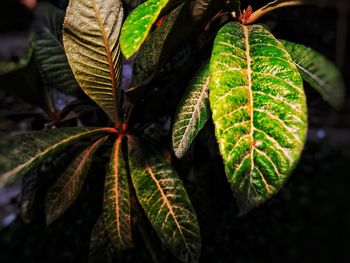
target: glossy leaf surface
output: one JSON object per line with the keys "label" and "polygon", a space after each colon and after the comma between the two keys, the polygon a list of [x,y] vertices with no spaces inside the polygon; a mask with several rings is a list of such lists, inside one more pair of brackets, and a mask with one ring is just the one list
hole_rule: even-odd
{"label": "glossy leaf surface", "polygon": [[121,1],[117,0],[96,0],[92,1],[76,0],[70,0],[63,27],[63,38],[64,46],[68,59],[70,65],[74,73],[75,77],[83,91],[89,96],[103,109],[113,122],[117,121],[119,117],[117,111],[120,81],[121,79],[121,59],[119,43],[119,36],[121,25],[123,18],[123,10]]}
{"label": "glossy leaf surface", "polygon": [[228,180],[241,208],[242,213],[262,203],[277,192],[285,182],[298,160],[304,145],[307,125],[306,105],[302,79],[290,56],[281,43],[273,37],[269,31],[260,25],[246,26],[236,23],[228,23],[219,32],[215,40],[210,65],[210,104],[213,114],[216,136],[223,159]]}
{"label": "glossy leaf surface", "polygon": [[105,181],[105,186],[103,214],[106,230],[114,246],[118,249],[126,249],[132,247],[131,224],[130,196],[126,165],[122,150],[122,137],[119,137],[116,141],[113,147],[107,175]]}
{"label": "glossy leaf surface", "polygon": [[98,149],[106,140],[109,136],[105,136],[98,140],[88,147],[77,156],[74,159],[60,177],[59,177],[48,191],[45,202],[46,210],[46,221],[49,225],[65,212],[76,199],[82,187],[86,177],[89,171],[94,154]]}
{"label": "glossy leaf surface", "polygon": [[62,41],[62,26],[64,19],[65,13],[61,10],[50,4],[46,3],[40,3],[35,10],[36,21],[35,19],[36,51],[35,55],[40,68],[43,72],[46,78],[63,92],[72,95],[76,95],[78,87],[77,83],[68,62],[64,49]]}
{"label": "glossy leaf surface", "polygon": [[83,138],[98,134],[115,133],[115,129],[111,128],[76,128],[70,127],[68,128],[52,129],[20,135],[3,139],[0,144],[0,154],[1,158],[0,167],[0,187],[14,182],[19,177],[35,167],[44,159],[55,154],[76,141]]}
{"label": "glossy leaf surface", "polygon": [[140,47],[148,35],[150,30],[152,26],[155,22],[163,8],[164,8],[170,0],[149,0],[135,8],[132,12],[127,18],[122,28],[120,40],[121,48],[124,55],[127,59],[131,57]]}
{"label": "glossy leaf surface", "polygon": [[178,107],[174,120],[172,136],[172,144],[175,155],[180,158],[184,155],[195,138],[206,122],[210,117],[209,92],[209,64],[202,66],[192,80],[183,97]]}
{"label": "glossy leaf surface", "polygon": [[200,254],[200,246],[201,241],[200,232],[196,216],[185,189],[181,180],[177,174],[167,162],[165,162],[158,152],[133,137],[129,139],[128,143],[129,149],[129,161],[132,181],[139,201],[151,223],[153,227],[162,241],[178,258],[184,262],[197,262]]}
{"label": "glossy leaf surface", "polygon": [[333,107],[339,109],[344,104],[345,94],[345,85],[342,77],[339,71],[331,61],[316,51],[303,45],[290,42],[284,40],[280,40],[281,42],[289,53],[303,78],[307,83],[321,94],[325,101],[329,102]]}

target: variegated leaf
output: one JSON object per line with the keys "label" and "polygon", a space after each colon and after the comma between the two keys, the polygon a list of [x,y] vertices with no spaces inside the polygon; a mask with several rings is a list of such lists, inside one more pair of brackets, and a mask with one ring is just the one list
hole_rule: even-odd
{"label": "variegated leaf", "polygon": [[123,18],[123,8],[120,0],[94,0],[90,1],[80,0],[71,0],[68,6],[63,27],[63,38],[64,46],[68,59],[69,63],[78,82],[83,91],[89,96],[103,109],[113,122],[118,122],[119,118],[117,109],[119,100],[121,73],[121,59],[119,43],[119,36],[121,25]]}
{"label": "variegated leaf", "polygon": [[172,144],[175,155],[180,158],[185,154],[194,139],[210,117],[209,92],[209,64],[206,64],[201,67],[186,90],[184,95],[178,107],[174,120],[172,136]]}
{"label": "variegated leaf", "polygon": [[219,32],[215,40],[210,63],[210,102],[217,140],[225,164],[225,168],[228,180],[243,212],[265,201],[276,193],[285,182],[298,161],[305,142],[307,123],[307,112],[302,79],[290,56],[281,43],[273,37],[271,33],[261,25],[246,26],[236,23],[228,23]]}
{"label": "variegated leaf", "polygon": [[344,104],[345,94],[345,85],[342,77],[339,71],[333,63],[328,59],[316,51],[303,45],[290,42],[284,40],[280,40],[291,56],[300,73],[306,82],[317,91],[321,94],[325,101],[329,102],[334,107],[338,109]]}
{"label": "variegated leaf", "polygon": [[0,187],[12,183],[20,176],[26,173],[37,166],[42,160],[57,153],[78,140],[87,137],[98,134],[114,133],[117,131],[113,128],[82,128],[70,127],[68,128],[53,129],[19,135],[3,139],[0,143],[1,147],[0,148]]}
{"label": "variegated leaf", "polygon": [[78,195],[82,187],[86,177],[89,171],[93,157],[95,153],[103,143],[107,140],[108,136],[105,136],[98,140],[88,147],[77,156],[74,159],[60,177],[59,177],[48,191],[45,202],[46,214],[46,220],[47,224],[50,224],[63,214],[70,206],[74,202]]}
{"label": "variegated leaf", "polygon": [[105,188],[103,210],[103,215],[107,232],[114,246],[118,249],[126,249],[132,247],[131,219],[130,200],[129,186],[126,166],[122,149],[122,137],[119,137],[115,142],[112,152],[107,175],[105,181]]}
{"label": "variegated leaf", "polygon": [[152,26],[155,22],[163,8],[164,8],[170,0],[149,0],[135,8],[132,12],[127,18],[122,27],[120,40],[121,48],[122,52],[127,59],[131,57],[140,47],[146,38]]}
{"label": "variegated leaf", "polygon": [[129,137],[128,143],[129,157],[129,162],[132,180],[136,193],[138,199],[153,227],[162,241],[178,258],[184,262],[198,262],[200,251],[201,242],[200,231],[196,216],[191,203],[181,180],[177,174],[169,164],[161,157],[159,153],[134,137]]}

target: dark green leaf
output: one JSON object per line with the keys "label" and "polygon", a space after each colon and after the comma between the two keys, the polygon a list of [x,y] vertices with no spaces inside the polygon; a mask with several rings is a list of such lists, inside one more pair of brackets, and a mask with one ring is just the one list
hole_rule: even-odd
{"label": "dark green leaf", "polygon": [[215,40],[210,63],[210,101],[218,144],[225,164],[225,168],[228,180],[243,212],[265,201],[276,193],[285,182],[298,161],[305,142],[307,123],[306,105],[302,79],[290,56],[281,43],[273,37],[271,33],[261,25],[246,26],[236,23],[228,23],[219,32]]}
{"label": "dark green leaf", "polygon": [[334,64],[328,59],[316,51],[303,45],[290,42],[284,40],[280,40],[291,56],[300,73],[305,81],[322,95],[322,97],[334,107],[338,109],[344,104],[345,94],[345,85],[342,76]]}
{"label": "dark green leaf", "polygon": [[121,59],[119,43],[119,36],[121,25],[123,18],[123,8],[120,0],[96,0],[92,1],[76,0],[70,0],[63,27],[63,38],[64,46],[68,59],[69,63],[78,82],[83,91],[89,96],[103,109],[113,122],[117,122],[119,118],[117,109],[119,100],[119,92],[121,76]]}
{"label": "dark green leaf", "polygon": [[113,133],[117,132],[112,128],[75,128],[72,127],[68,128],[53,129],[36,132],[5,138],[1,141],[0,155],[3,159],[0,163],[0,187],[12,183],[20,176],[26,173],[37,166],[42,160],[62,150],[66,147],[80,139],[97,134]]}
{"label": "dark green leaf", "polygon": [[78,86],[68,62],[64,49],[62,41],[62,36],[61,32],[65,14],[63,11],[48,3],[39,3],[35,10],[36,20],[35,32],[36,34],[36,50],[35,55],[40,68],[47,79],[63,92],[72,95],[76,95]]}
{"label": "dark green leaf", "polygon": [[113,251],[113,247],[108,237],[105,227],[103,216],[100,216],[95,225],[92,231],[90,241],[89,259],[89,263],[111,263],[113,262],[112,255]]}
{"label": "dark green leaf", "polygon": [[78,155],[74,159],[63,173],[55,182],[51,188],[48,191],[45,202],[46,214],[46,220],[47,224],[50,224],[63,214],[70,206],[74,202],[80,191],[82,187],[86,177],[89,171],[93,157],[95,153],[102,144],[107,140],[108,136],[105,136],[95,142]]}
{"label": "dark green leaf", "polygon": [[153,227],[162,241],[178,258],[184,262],[198,262],[200,251],[201,242],[200,231],[196,216],[191,203],[181,180],[177,174],[167,162],[166,163],[159,153],[134,137],[129,137],[128,143],[129,151],[129,161],[132,181],[139,201],[151,223]]}
{"label": "dark green leaf", "polygon": [[130,196],[128,179],[127,174],[127,170],[122,150],[122,137],[119,137],[115,143],[112,152],[107,175],[105,181],[105,187],[103,211],[103,215],[107,232],[114,246],[118,249],[126,249],[132,247],[131,224]]}
{"label": "dark green leaf", "polygon": [[172,145],[176,156],[180,158],[185,154],[194,139],[210,117],[209,93],[209,64],[206,64],[201,67],[191,82],[184,95],[178,107],[174,120],[172,136]]}

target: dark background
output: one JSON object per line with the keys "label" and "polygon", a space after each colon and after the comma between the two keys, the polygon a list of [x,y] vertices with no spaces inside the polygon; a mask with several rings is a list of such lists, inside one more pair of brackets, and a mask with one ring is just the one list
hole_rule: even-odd
{"label": "dark background", "polygon": [[[340,111],[335,111],[323,101],[319,95],[306,85],[309,114],[309,130],[308,139],[300,163],[283,189],[272,199],[260,207],[243,216],[238,216],[238,209],[222,174],[217,171],[215,165],[206,167],[204,161],[196,165],[198,169],[209,169],[201,179],[205,180],[204,193],[194,190],[192,194],[203,232],[203,242],[201,262],[303,262],[350,262],[350,174],[349,170],[350,158],[350,100],[349,93],[350,73],[349,68],[350,53],[347,48],[350,43],[349,3],[344,1],[336,7],[304,7],[288,8],[274,12],[278,19],[273,33],[278,37],[307,45],[322,53],[336,63],[342,71],[346,82],[347,89],[346,106]],[[35,263],[68,262],[87,262],[90,231],[100,210],[103,185],[92,178],[88,178],[88,182],[79,197],[78,201],[69,209],[64,217],[48,228],[39,219],[26,226],[20,217],[15,217],[14,213],[18,211],[18,200],[15,196],[19,189],[0,190],[0,219],[2,220],[0,234],[0,262],[31,262]],[[29,26],[32,16],[30,11],[18,5],[16,1],[7,0],[1,2],[0,17],[0,58],[5,59],[17,56],[25,42],[25,33]],[[151,262],[150,256],[140,241],[139,248],[117,262]],[[7,93],[0,91],[0,109],[4,111],[4,104],[21,110],[22,104]],[[66,1],[55,1],[58,6],[63,7]],[[195,150],[200,154],[201,149],[199,145]]]}

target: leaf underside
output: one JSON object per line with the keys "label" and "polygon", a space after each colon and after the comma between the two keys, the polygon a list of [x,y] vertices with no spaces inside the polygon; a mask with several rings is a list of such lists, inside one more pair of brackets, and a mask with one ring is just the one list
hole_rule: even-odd
{"label": "leaf underside", "polygon": [[223,159],[228,180],[240,206],[242,213],[262,203],[277,192],[285,182],[299,158],[304,145],[307,125],[306,105],[302,79],[290,56],[281,43],[272,36],[270,32],[260,25],[246,26],[235,23],[228,23],[219,32],[215,40],[210,63],[210,104],[213,114],[216,136]]}
{"label": "leaf underside", "polygon": [[44,159],[62,150],[66,147],[80,139],[94,135],[106,133],[113,133],[116,131],[111,128],[82,128],[71,127],[67,128],[53,129],[43,131],[14,136],[3,140],[0,143],[0,187],[14,182],[19,177],[34,168]]}
{"label": "leaf underside", "polygon": [[150,31],[152,26],[155,22],[163,8],[164,8],[170,0],[149,0],[135,8],[131,14],[127,18],[122,28],[121,33],[120,41],[122,52],[127,59],[131,57],[140,47],[146,38]]}
{"label": "leaf underside", "polygon": [[121,25],[123,18],[123,10],[121,1],[117,0],[95,0],[91,1],[77,0],[70,0],[63,27],[63,38],[64,46],[68,59],[69,63],[80,86],[86,94],[90,97],[103,109],[113,122],[116,122],[118,118],[117,110],[118,100],[117,95],[120,84],[121,76],[121,58],[119,42],[119,36]]}
{"label": "leaf underside", "polygon": [[125,249],[133,247],[131,232],[131,220],[130,199],[129,186],[126,165],[122,150],[122,137],[119,137],[116,141],[113,148],[110,161],[109,168],[105,181],[105,188],[103,210],[103,214],[106,230],[114,246],[118,249]]}
{"label": "leaf underside", "polygon": [[339,71],[333,63],[328,59],[316,51],[303,45],[283,40],[280,41],[289,53],[303,78],[312,87],[321,94],[325,101],[326,101],[335,108],[339,109],[343,106],[345,97],[345,85],[342,77]]}
{"label": "leaf underside", "polygon": [[45,202],[46,214],[46,221],[48,225],[54,221],[64,213],[76,199],[83,185],[85,179],[89,171],[93,157],[95,153],[102,144],[107,140],[108,136],[105,136],[98,140],[88,147],[82,152],[72,161],[64,172],[50,188],[47,194]]}
{"label": "leaf underside", "polygon": [[183,97],[178,107],[174,120],[172,136],[172,144],[175,155],[180,158],[184,155],[199,132],[202,129],[206,122],[210,117],[209,92],[209,65],[208,63],[201,67],[192,80]]}
{"label": "leaf underside", "polygon": [[78,86],[68,62],[64,49],[61,37],[62,26],[64,19],[65,13],[61,10],[50,4],[46,3],[40,3],[36,9],[36,16],[37,14],[35,31],[36,35],[36,42],[35,55],[40,68],[43,72],[46,78],[64,93],[71,95],[76,95]]}
{"label": "leaf underside", "polygon": [[185,189],[181,180],[173,169],[163,159],[158,152],[133,137],[129,139],[128,143],[129,149],[129,161],[132,181],[136,192],[137,197],[153,227],[162,241],[178,258],[184,262],[197,262],[200,254],[201,239],[200,232],[196,216]]}

